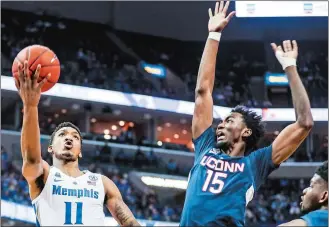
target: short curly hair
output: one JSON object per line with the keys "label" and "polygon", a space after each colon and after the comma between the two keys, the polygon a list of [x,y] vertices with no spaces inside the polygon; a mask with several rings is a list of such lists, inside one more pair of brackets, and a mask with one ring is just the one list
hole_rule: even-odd
{"label": "short curly hair", "polygon": [[315,173],[321,177],[321,178],[327,182],[328,182],[328,161],[325,161],[316,171]]}
{"label": "short curly hair", "polygon": [[252,130],[252,134],[246,139],[246,152],[250,152],[252,149],[256,149],[258,141],[264,136],[265,132],[265,125],[263,121],[262,123],[262,116],[259,115],[255,112],[250,110],[246,107],[241,105],[238,105],[231,110],[231,113],[240,113],[243,117],[244,122],[248,128]]}
{"label": "short curly hair", "polygon": [[80,129],[75,125],[73,123],[69,122],[62,122],[64,123],[59,124],[55,129],[52,134],[49,142],[49,146],[51,146],[55,136],[56,132],[60,130],[62,128],[66,127],[70,127],[76,130],[78,133],[80,137],[81,145],[82,143],[82,137]]}

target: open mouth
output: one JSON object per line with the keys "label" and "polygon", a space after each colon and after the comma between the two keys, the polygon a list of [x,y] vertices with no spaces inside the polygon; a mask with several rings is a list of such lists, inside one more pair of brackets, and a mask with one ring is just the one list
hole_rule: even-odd
{"label": "open mouth", "polygon": [[64,145],[65,149],[69,150],[73,148],[73,143],[69,141],[67,141],[67,143],[66,141]]}
{"label": "open mouth", "polygon": [[225,134],[223,132],[219,132],[217,135],[217,141],[223,140],[225,138]]}

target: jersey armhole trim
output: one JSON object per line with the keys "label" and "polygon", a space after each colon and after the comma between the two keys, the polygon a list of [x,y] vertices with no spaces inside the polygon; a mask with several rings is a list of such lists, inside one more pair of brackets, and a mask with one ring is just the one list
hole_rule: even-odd
{"label": "jersey armhole trim", "polygon": [[248,169],[250,176],[251,174],[252,182],[253,186],[255,191],[257,191],[257,188],[255,182],[254,175],[251,169],[251,165],[249,157],[247,155],[246,159],[248,164]]}
{"label": "jersey armhole trim", "polygon": [[54,167],[52,166],[50,166],[49,173],[44,185],[44,186],[40,193],[36,198],[32,200],[32,205],[34,205],[39,199],[44,192],[49,180],[52,168]]}
{"label": "jersey armhole trim", "polygon": [[198,140],[199,142],[204,134],[205,134],[210,130],[212,130],[212,125],[211,125],[203,131],[198,137],[194,139],[192,137],[192,141],[194,144],[198,143]]}

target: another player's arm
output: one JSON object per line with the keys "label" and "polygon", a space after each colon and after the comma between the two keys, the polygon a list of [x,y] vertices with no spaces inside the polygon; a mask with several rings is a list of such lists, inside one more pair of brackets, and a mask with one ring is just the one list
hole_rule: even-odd
{"label": "another player's arm", "polygon": [[124,202],[120,193],[120,192],[115,184],[108,178],[104,176],[102,176],[102,180],[104,185],[105,191],[106,199],[105,203],[108,209],[120,226],[140,226],[140,225],[137,221],[132,213],[128,207]]}
{"label": "another player's arm", "polygon": [[[21,98],[23,102],[23,123],[21,135],[21,152],[23,160],[22,173],[23,175],[29,183],[35,182],[36,179],[42,175],[44,175],[44,180],[48,176],[49,170],[49,164],[42,160],[41,154],[40,133],[38,118],[38,104],[40,99],[41,93],[41,88],[46,81],[46,77],[42,82],[38,83],[37,80],[39,75],[40,69],[40,64],[32,77],[28,76],[28,66],[26,60],[23,66],[19,66],[19,80],[15,79],[15,83],[18,90]],[[34,198],[33,192],[31,192],[31,197]]]}
{"label": "another player's arm", "polygon": [[[213,104],[212,93],[214,85],[215,73],[216,61],[218,50],[219,45],[219,41],[211,38],[208,38],[204,49],[199,69],[196,87],[195,92],[195,105],[192,123],[192,135],[193,139],[198,138],[206,129],[210,127],[213,121]],[[225,19],[225,17],[229,4],[227,1],[224,7],[224,1],[221,1],[220,4],[217,2],[215,7],[214,16],[212,15],[212,11],[213,10],[209,9],[209,17],[210,17],[208,26],[209,32],[221,32],[225,27],[233,16],[235,12],[231,12]]]}
{"label": "another player's arm", "polygon": [[271,45],[279,61],[285,69],[285,73],[286,73],[289,81],[289,85],[291,90],[293,103],[297,118],[295,123],[291,124],[281,131],[281,132],[274,141],[272,147],[272,159],[275,164],[279,164],[283,162],[289,158],[296,150],[308,135],[313,126],[313,118],[311,112],[310,102],[306,91],[300,78],[298,74],[296,65],[295,63],[297,58],[298,52],[298,47],[296,41],[292,41],[293,45],[291,45],[290,41],[283,41],[284,53],[281,46],[278,47],[274,44]]}
{"label": "another player's arm", "polygon": [[302,227],[307,227],[307,225],[306,221],[305,221],[302,219],[296,219],[289,222],[285,223],[284,223],[278,226],[282,227],[287,226]]}

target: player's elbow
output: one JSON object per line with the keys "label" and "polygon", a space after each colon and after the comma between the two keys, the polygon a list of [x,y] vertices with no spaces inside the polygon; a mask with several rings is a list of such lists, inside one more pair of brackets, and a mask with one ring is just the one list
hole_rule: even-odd
{"label": "player's elbow", "polygon": [[209,87],[202,85],[198,86],[197,86],[195,90],[195,98],[200,97],[201,95],[201,97],[206,95],[206,94],[210,93],[210,91]]}
{"label": "player's elbow", "polygon": [[314,124],[314,122],[312,118],[312,116],[301,120],[299,120],[296,122],[300,125],[299,126],[303,128],[304,130],[309,131],[313,128]]}

